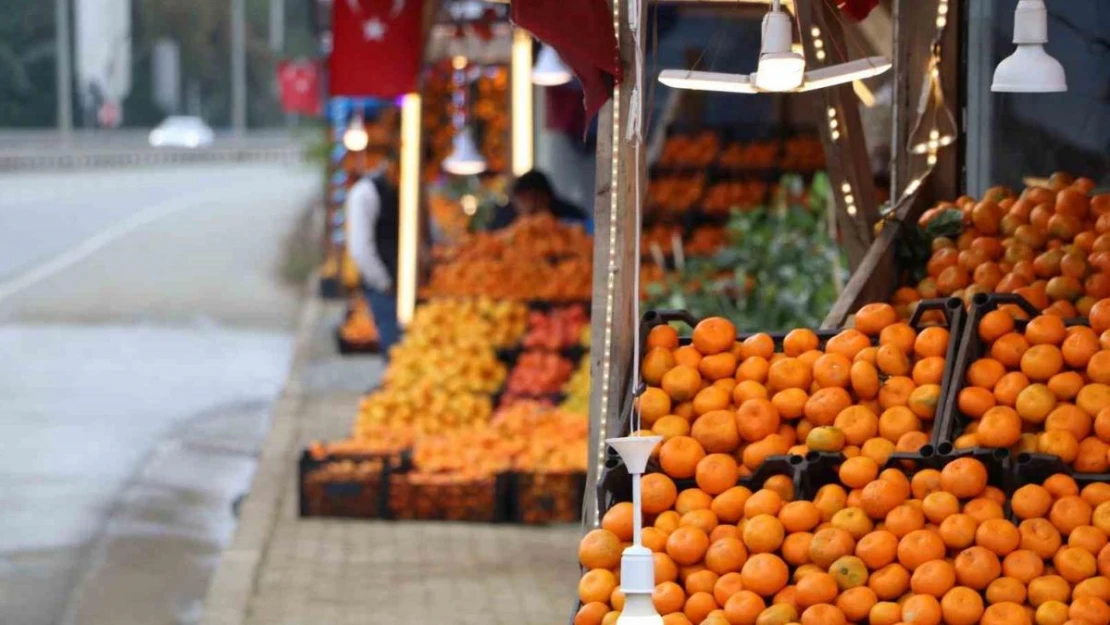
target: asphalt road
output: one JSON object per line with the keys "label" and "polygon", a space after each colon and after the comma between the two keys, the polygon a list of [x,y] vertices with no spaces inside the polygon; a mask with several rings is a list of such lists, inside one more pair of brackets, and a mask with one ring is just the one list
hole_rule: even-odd
{"label": "asphalt road", "polygon": [[231,502],[247,488],[269,416],[268,410],[287,374],[299,293],[279,282],[282,243],[321,184],[312,169],[245,165],[0,176],[0,440],[4,441],[0,469],[0,622],[16,625],[177,625],[196,621],[215,558],[235,527]]}

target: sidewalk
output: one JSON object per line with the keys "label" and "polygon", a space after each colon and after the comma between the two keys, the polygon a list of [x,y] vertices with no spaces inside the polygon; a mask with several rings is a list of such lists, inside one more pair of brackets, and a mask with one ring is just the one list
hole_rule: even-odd
{"label": "sidewalk", "polygon": [[337,356],[332,331],[342,314],[342,305],[311,300],[305,306],[300,323],[292,368],[283,394],[275,406],[271,427],[249,495],[243,503],[235,538],[223,555],[209,588],[202,625],[343,625],[381,621],[443,625],[554,625],[566,623],[575,602],[578,571],[576,560],[577,525],[546,528],[499,525],[299,519],[297,515],[296,463],[301,447],[315,439],[334,439],[347,435],[362,391],[374,384],[383,370],[381,358]]}

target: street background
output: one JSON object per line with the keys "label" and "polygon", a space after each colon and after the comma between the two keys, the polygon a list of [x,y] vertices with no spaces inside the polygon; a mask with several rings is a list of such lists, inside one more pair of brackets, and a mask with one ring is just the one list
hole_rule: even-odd
{"label": "street background", "polygon": [[0,174],[0,437],[7,442],[0,470],[0,611],[4,622],[22,625],[160,623],[189,623],[198,620],[211,573],[234,528],[233,502],[248,489],[271,406],[287,375],[301,286],[285,282],[282,272],[291,237],[320,191],[319,175],[312,166],[226,165]]}

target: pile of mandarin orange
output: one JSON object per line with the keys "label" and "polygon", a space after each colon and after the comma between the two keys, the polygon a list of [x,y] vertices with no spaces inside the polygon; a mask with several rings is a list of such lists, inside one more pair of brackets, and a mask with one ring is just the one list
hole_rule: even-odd
{"label": "pile of mandarin orange", "polygon": [[1057,315],[1046,314],[1031,319],[1021,328],[1015,325],[1015,316],[1025,316],[1020,310],[1005,306],[984,314],[976,331],[984,344],[984,355],[968,365],[964,387],[958,393],[958,409],[972,420],[954,442],[957,448],[983,446],[1057,455],[1080,473],[1104,473],[1110,470],[1110,298],[1096,303],[1090,309],[1089,325],[1068,325]]}
{"label": "pile of mandarin orange", "polygon": [[[950,340],[949,330],[937,325],[919,331],[900,321],[892,305],[868,304],[855,315],[855,328],[843,330],[822,344],[816,332],[803,328],[786,334],[779,352],[770,334],[756,334],[737,342],[734,324],[722,318],[707,318],[695,328],[691,344],[680,346],[675,329],[659,325],[650,331],[641,373],[648,386],[638,401],[644,427],[666,437],[658,456],[664,471],[676,479],[695,477],[697,464],[707,456],[716,465],[735,458],[738,477],[748,475],[769,455],[817,451],[867,455],[884,460],[894,451],[914,451],[929,442]],[[732,471],[726,466],[716,468],[726,479]]]}
{"label": "pile of mandarin orange", "polygon": [[[837,625],[857,622],[872,625],[1105,625],[1110,623],[1110,484],[1093,484],[1081,489],[1071,477],[1057,474],[1044,484],[1023,486],[1008,501],[1004,492],[988,484],[988,468],[972,457],[962,457],[933,470],[888,463],[894,451],[915,451],[930,440],[950,336],[944,327],[912,329],[889,304],[870,304],[856,313],[855,326],[823,342],[810,330],[791,331],[780,344],[762,333],[740,341],[729,321],[712,317],[696,325],[690,345],[680,345],[676,331],[664,325],[651,330],[641,371],[648,388],[639,401],[644,429],[665,438],[656,451],[656,471],[643,476],[644,544],[654,552],[656,584],[653,600],[666,625]],[[614,625],[624,602],[619,586],[620,556],[632,537],[632,504],[618,503],[604,514],[600,526],[581,539],[578,556],[583,567],[575,625]],[[737,484],[769,455],[826,451],[844,454],[835,482],[821,488],[811,502],[796,498],[790,477],[773,476],[754,491]]]}
{"label": "pile of mandarin orange", "polygon": [[1017,194],[1003,187],[992,187],[978,200],[965,195],[954,202],[942,202],[924,213],[918,222],[922,227],[951,209],[962,213],[962,232],[955,238],[939,237],[932,241],[932,254],[926,266],[927,276],[915,284],[896,291],[893,302],[905,316],[914,301],[952,295],[969,301],[975,293],[1017,293],[1040,309],[1067,317],[1086,316],[1094,302],[1110,296],[1110,194],[1094,194],[1095,183],[1090,179],[1057,172],[1042,185],[1028,187]]}

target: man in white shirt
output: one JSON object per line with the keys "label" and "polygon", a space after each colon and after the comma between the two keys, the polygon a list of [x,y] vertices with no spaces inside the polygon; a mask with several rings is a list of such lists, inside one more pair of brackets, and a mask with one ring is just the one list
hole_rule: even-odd
{"label": "man in white shirt", "polygon": [[345,206],[347,229],[346,243],[348,253],[359,269],[365,295],[378,330],[381,349],[384,354],[400,337],[395,289],[398,260],[399,208],[397,192],[385,178],[384,167],[366,175],[350,188]]}

